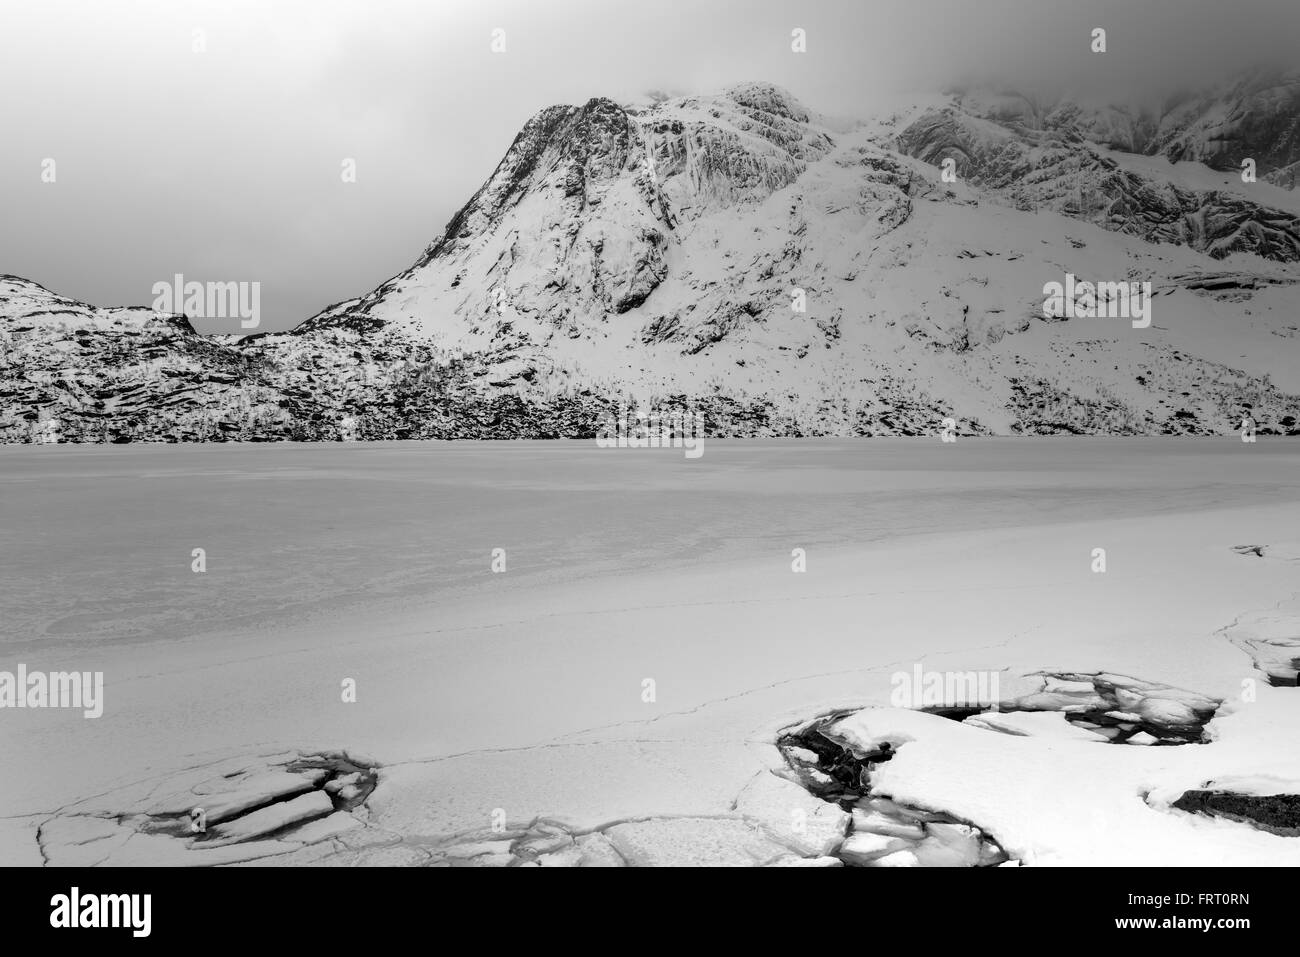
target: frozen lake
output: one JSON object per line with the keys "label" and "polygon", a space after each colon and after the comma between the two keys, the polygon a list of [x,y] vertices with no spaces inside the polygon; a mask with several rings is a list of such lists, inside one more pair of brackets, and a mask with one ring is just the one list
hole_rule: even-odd
{"label": "frozen lake", "polygon": [[[851,546],[913,535],[1129,517],[1300,501],[1300,443],[1185,439],[968,439],[946,445],[931,439],[707,441],[703,457],[692,460],[673,450],[598,449],[586,442],[181,445],[0,447],[0,640],[7,644],[173,638],[320,616],[363,603],[399,608],[491,586],[491,550],[503,547],[511,579],[568,582],[637,570],[762,559],[788,563],[791,549]],[[206,550],[207,573],[192,573],[193,549]]]}
{"label": "frozen lake", "polygon": [[[646,861],[765,859],[785,852],[769,838],[791,807],[748,790],[780,766],[777,731],[833,708],[887,706],[900,669],[993,670],[1011,679],[1041,669],[1125,674],[1223,700],[1210,745],[1056,752],[1088,743],[1037,741],[1033,757],[1011,737],[893,710],[906,745],[883,780],[910,800],[980,823],[1016,857],[1038,863],[1300,863],[1293,839],[1213,830],[1140,803],[1149,785],[1179,791],[1214,777],[1300,788],[1295,689],[1262,685],[1249,707],[1235,702],[1262,675],[1228,634],[1300,634],[1296,549],[1300,519],[1300,444],[1277,439],[1011,439],[707,442],[701,459],[670,450],[603,450],[586,443],[52,447],[0,447],[0,670],[103,671],[104,713],[93,721],[65,708],[0,712],[0,766],[29,768],[0,791],[0,861],[46,859],[147,864],[227,860],[109,820],[145,820],[152,801],[183,784],[181,803],[234,773],[249,774],[306,749],[345,749],[379,764],[378,783],[352,844],[252,842],[222,853],[292,863],[422,863],[453,841],[477,842],[498,812],[519,828],[544,818],[580,832],[628,821],[648,821],[620,839]],[[1021,759],[1037,770],[1041,801],[1027,814],[996,770]],[[1106,807],[1100,837],[1078,827]],[[792,574],[791,549],[806,550],[806,573]],[[206,550],[206,572],[191,571],[193,549]],[[1105,575],[1092,568],[1096,547],[1109,555]],[[1235,552],[1240,544],[1269,545],[1266,556]],[[506,550],[505,574],[491,571],[496,548]],[[1084,782],[1053,762],[1092,769]]]}

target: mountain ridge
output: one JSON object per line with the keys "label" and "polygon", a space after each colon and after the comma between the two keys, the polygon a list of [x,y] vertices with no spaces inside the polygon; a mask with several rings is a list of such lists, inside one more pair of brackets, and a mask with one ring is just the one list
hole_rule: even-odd
{"label": "mountain ridge", "polygon": [[[135,371],[106,369],[94,336],[124,335],[113,310],[95,312],[113,331],[32,336],[29,295],[0,279],[0,344],[48,367],[83,357],[85,369],[12,377],[13,362],[0,366],[0,439],[29,441],[57,417],[63,437],[86,441],[162,439],[202,439],[591,436],[620,404],[704,409],[710,435],[927,434],[952,417],[966,433],[1223,434],[1249,414],[1266,433],[1295,431],[1300,205],[1275,184],[1248,189],[1207,180],[1226,171],[1195,161],[1167,162],[1144,150],[1158,142],[1233,169],[1227,149],[1194,144],[1228,130],[1245,149],[1276,133],[1258,168],[1262,179],[1294,163],[1297,100],[1289,80],[1280,86],[1240,85],[1177,104],[1177,121],[1146,126],[1114,109],[971,91],[913,101],[853,125],[833,124],[775,85],[760,82],[628,107],[602,97],[541,110],[523,126],[492,173],[409,267],[366,294],[331,305],[289,332],[193,342],[178,326],[141,323]],[[1112,319],[1062,321],[1043,312],[1041,288],[1070,274],[1085,280],[1150,282],[1155,323],[1140,332]],[[121,413],[85,390],[98,377],[142,399]]]}

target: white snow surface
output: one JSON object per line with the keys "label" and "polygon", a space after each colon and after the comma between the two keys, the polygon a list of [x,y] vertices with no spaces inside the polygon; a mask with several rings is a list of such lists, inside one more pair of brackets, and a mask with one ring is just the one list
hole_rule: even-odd
{"label": "white snow surface", "polygon": [[[780,731],[840,707],[867,708],[842,724],[865,742],[888,736],[899,753],[879,770],[879,787],[898,800],[969,820],[1026,864],[1300,864],[1297,841],[1169,809],[1180,791],[1207,785],[1293,793],[1300,784],[1300,691],[1268,685],[1230,628],[1281,635],[1300,587],[1289,549],[1300,514],[1296,447],[1282,440],[961,440],[711,443],[701,459],[572,443],[244,449],[24,447],[0,449],[0,536],[7,584],[0,596],[0,669],[104,670],[105,715],[28,708],[0,714],[0,765],[32,770],[8,779],[0,797],[0,860],[18,862],[206,863],[260,859],[296,863],[424,863],[433,846],[497,842],[478,863],[507,863],[509,842],[490,830],[500,815],[513,835],[546,820],[584,838],[543,861],[776,864],[824,858],[843,817],[774,773],[788,773],[773,743]],[[1129,674],[1224,700],[1205,745],[1115,746],[1053,730],[1052,717],[994,716],[1029,733],[1020,736],[889,707],[894,674],[925,670],[997,669],[1009,694],[1020,674],[1048,670]],[[226,774],[235,790],[283,789],[283,778],[257,776],[303,749],[346,749],[383,765],[358,827],[329,817],[300,834],[191,851],[174,836],[126,832],[109,823],[177,793],[176,812]],[[118,550],[112,558],[84,550],[85,523],[61,521],[73,503],[105,513]],[[336,561],[355,578],[348,601],[310,584]],[[485,507],[495,488],[522,509],[485,535]],[[207,577],[190,572],[190,548],[208,544]],[[240,500],[240,526],[204,502]],[[490,572],[492,547],[509,552],[508,572]],[[1250,544],[1278,546],[1276,559],[1235,551]],[[1091,572],[1093,548],[1107,548],[1108,572]],[[807,572],[790,571],[794,547],[807,549]],[[357,702],[341,701],[340,681],[355,678]],[[51,575],[81,583],[49,595]]]}

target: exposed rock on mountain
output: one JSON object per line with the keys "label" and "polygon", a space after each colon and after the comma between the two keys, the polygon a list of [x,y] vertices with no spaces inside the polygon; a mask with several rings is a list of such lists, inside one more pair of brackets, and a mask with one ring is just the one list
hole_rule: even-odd
{"label": "exposed rock on mountain", "polygon": [[1259,174],[1281,185],[1292,187],[1300,154],[1300,73],[1262,70],[1241,79],[1228,90],[1186,99],[1164,115],[1148,151],[1162,154],[1172,161],[1198,161],[1214,169],[1239,171],[1244,158],[1255,160]]}
{"label": "exposed rock on mountain", "polygon": [[1117,161],[1092,148],[1089,139],[1122,148],[1145,140],[1138,125],[1105,124],[1106,114],[1086,114],[1073,104],[1058,107],[1048,115],[1045,129],[1025,126],[1025,114],[1005,114],[1001,123],[965,111],[960,104],[927,112],[898,136],[900,150],[935,166],[952,157],[959,176],[1025,210],[1047,209],[1153,242],[1188,246],[1218,259],[1239,251],[1282,262],[1300,261],[1300,216],[1251,201],[1226,191],[1189,189],[1123,169]]}
{"label": "exposed rock on mountain", "polygon": [[0,442],[260,441],[359,438],[551,437],[593,430],[609,406],[589,393],[523,402],[515,395],[495,390],[485,393],[473,358],[450,358],[423,344],[377,337],[360,345],[354,333],[337,332],[238,339],[198,335],[183,317],[161,316],[145,308],[98,309],[57,296],[30,281],[0,276]]}
{"label": "exposed rock on mountain", "polygon": [[1067,136],[1075,134],[1096,145],[1129,153],[1166,157],[1170,162],[1197,161],[1215,170],[1240,172],[1244,159],[1253,159],[1260,178],[1291,188],[1300,158],[1300,71],[1260,67],[1224,87],[1195,93],[1185,92],[1154,109],[1132,104],[1116,104],[1085,97],[1068,96],[1044,105],[1018,91],[962,90],[955,93],[954,103],[961,112],[1019,131],[1054,131]]}

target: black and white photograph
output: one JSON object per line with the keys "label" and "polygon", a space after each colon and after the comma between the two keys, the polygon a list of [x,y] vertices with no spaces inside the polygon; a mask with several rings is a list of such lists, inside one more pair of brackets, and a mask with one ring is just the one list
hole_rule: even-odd
{"label": "black and white photograph", "polygon": [[[1059,904],[1105,926],[1237,933],[1252,926],[1250,895],[1213,872],[1300,866],[1300,5],[1283,0],[658,0],[0,0],[0,866],[40,868],[64,889],[24,922],[146,938],[164,908],[103,878],[172,868],[155,889],[298,886],[277,869],[360,867],[409,886],[475,887],[470,876],[394,877],[398,868],[682,868],[1135,869],[1110,898]],[[1021,896],[1033,882],[989,874],[961,877],[961,895]],[[369,882],[330,874],[334,895]]]}

